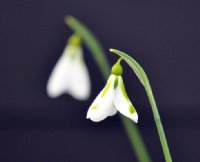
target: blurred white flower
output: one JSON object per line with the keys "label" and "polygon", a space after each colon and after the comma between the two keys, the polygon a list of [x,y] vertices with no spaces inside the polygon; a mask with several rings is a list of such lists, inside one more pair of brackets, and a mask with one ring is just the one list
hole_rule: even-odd
{"label": "blurred white flower", "polygon": [[78,100],[84,100],[88,99],[90,95],[91,87],[89,75],[87,68],[84,61],[83,56],[82,50],[80,46],[80,37],[79,37],[75,34],[70,37],[67,45],[63,52],[62,56],[60,57],[53,70],[49,78],[47,85],[47,93],[49,97],[55,98],[65,93],[69,94],[73,97]]}
{"label": "blurred white flower", "polygon": [[97,122],[104,120],[106,117],[115,115],[117,112],[117,110],[122,114],[137,123],[138,121],[138,115],[135,109],[129,99],[127,95],[121,75],[123,70],[120,64],[121,59],[113,66],[112,71],[112,73],[109,78],[105,86],[98,96],[96,98],[90,107],[87,113],[87,119],[91,119],[92,121]]}

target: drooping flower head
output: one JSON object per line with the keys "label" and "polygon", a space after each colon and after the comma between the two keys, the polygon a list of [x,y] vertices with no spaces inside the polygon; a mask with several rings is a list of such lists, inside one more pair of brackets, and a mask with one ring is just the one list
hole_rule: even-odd
{"label": "drooping flower head", "polygon": [[75,34],[73,34],[68,40],[67,44],[63,52],[63,53],[56,64],[49,78],[47,85],[47,93],[50,97],[55,98],[65,93],[69,94],[76,99],[80,100],[84,100],[88,99],[89,95],[90,95],[91,87],[89,75],[87,68],[84,62],[82,49],[81,46],[81,41],[79,36]]}
{"label": "drooping flower head", "polygon": [[110,76],[104,88],[103,89],[96,98],[90,107],[87,113],[87,117],[86,118],[93,120],[91,121],[98,122],[104,120],[106,117],[115,115],[118,111],[125,116],[131,119],[135,122],[137,123],[138,121],[138,115],[129,98],[126,92],[122,77],[123,69],[120,63],[122,59],[119,59],[116,64],[112,67],[112,71]]}

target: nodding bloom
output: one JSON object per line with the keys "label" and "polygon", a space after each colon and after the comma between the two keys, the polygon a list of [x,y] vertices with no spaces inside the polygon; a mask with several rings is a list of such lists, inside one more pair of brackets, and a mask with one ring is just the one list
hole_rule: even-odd
{"label": "nodding bloom", "polygon": [[87,113],[87,119],[91,119],[92,121],[97,122],[104,120],[106,117],[115,115],[118,111],[125,116],[137,123],[138,121],[138,115],[135,109],[129,99],[126,92],[122,77],[123,70],[121,65],[120,64],[120,63],[122,59],[119,59],[116,64],[112,67],[112,73],[109,78],[104,88],[103,89],[96,98],[90,107]]}
{"label": "nodding bloom", "polygon": [[88,71],[83,58],[83,54],[82,49],[80,45],[81,41],[79,36],[75,34],[73,34],[69,39],[67,44],[63,52],[63,53],[56,64],[49,78],[47,85],[47,93],[49,97],[55,98],[65,93],[69,94],[76,99],[80,100],[84,100],[88,99],[90,94],[91,88],[90,80]]}

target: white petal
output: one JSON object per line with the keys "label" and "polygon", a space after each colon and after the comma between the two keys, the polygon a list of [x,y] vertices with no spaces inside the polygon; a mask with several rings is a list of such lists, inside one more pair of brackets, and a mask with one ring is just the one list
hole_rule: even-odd
{"label": "white petal", "polygon": [[110,112],[109,116],[114,116],[117,112],[117,110],[114,105],[113,106]]}
{"label": "white petal", "polygon": [[81,48],[77,48],[76,51],[76,56],[74,56],[74,57],[71,63],[70,71],[69,75],[70,77],[69,79],[70,85],[68,88],[68,93],[74,97],[75,98],[81,100],[85,100],[89,98],[91,90],[91,85],[88,70],[85,64],[82,56],[82,52]]}
{"label": "white petal", "polygon": [[115,90],[115,94],[113,102],[117,110],[122,114],[131,119],[135,122],[137,123],[138,121],[138,115],[135,109],[129,99],[126,93],[123,81],[121,76],[116,77],[118,78],[118,83]]}
{"label": "white petal", "polygon": [[108,80],[106,86],[104,88],[96,98],[90,107],[87,113],[87,117],[86,118],[90,119],[95,122],[98,122],[105,119],[107,116],[114,115],[113,110],[114,106],[112,102],[113,101],[114,93],[114,86],[115,76],[113,75],[111,75]]}
{"label": "white petal", "polygon": [[64,93],[65,93],[66,89],[68,89],[69,85],[69,72],[71,65],[68,54],[70,52],[71,48],[72,47],[67,46],[64,51],[62,55],[59,59],[54,68],[49,78],[47,85],[47,93],[49,96],[50,97],[54,98],[59,96]]}

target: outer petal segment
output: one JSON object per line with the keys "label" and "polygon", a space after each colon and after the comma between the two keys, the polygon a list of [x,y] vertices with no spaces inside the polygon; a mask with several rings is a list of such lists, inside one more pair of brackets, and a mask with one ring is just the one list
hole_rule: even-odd
{"label": "outer petal segment", "polygon": [[50,97],[55,98],[59,96],[65,92],[69,85],[69,70],[71,66],[71,63],[69,59],[68,58],[68,54],[70,51],[71,50],[70,47],[67,46],[64,51],[62,55],[59,59],[54,68],[49,78],[47,85],[47,93],[49,96]]}
{"label": "outer petal segment", "polygon": [[87,119],[90,119],[95,122],[98,122],[103,120],[107,117],[115,114],[116,112],[116,110],[114,110],[114,106],[112,100],[113,102],[114,92],[114,86],[115,76],[113,75],[111,75],[108,80],[106,85],[100,93],[96,98],[90,107],[87,113]]}
{"label": "outer petal segment", "polygon": [[122,114],[131,119],[135,122],[137,123],[138,121],[138,115],[135,109],[129,99],[126,92],[124,85],[123,80],[121,76],[117,76],[118,81],[116,86],[114,100],[113,98],[113,102],[117,110]]}
{"label": "outer petal segment", "polygon": [[91,85],[88,70],[84,62],[82,54],[82,50],[81,48],[77,48],[75,52],[77,53],[71,58],[70,58],[72,62],[71,63],[70,71],[68,75],[69,75],[69,83],[68,90],[67,88],[69,94],[70,94],[75,98],[81,100],[85,100],[89,98],[91,90]]}

